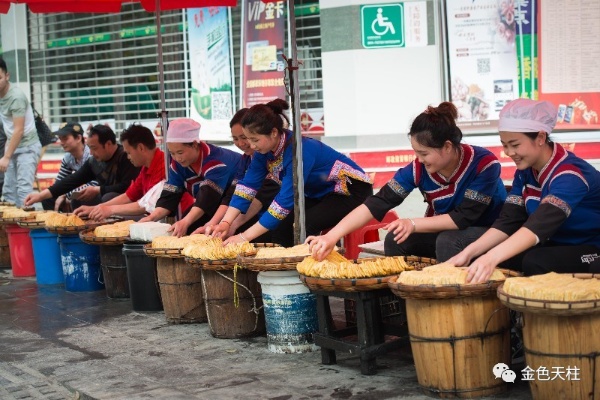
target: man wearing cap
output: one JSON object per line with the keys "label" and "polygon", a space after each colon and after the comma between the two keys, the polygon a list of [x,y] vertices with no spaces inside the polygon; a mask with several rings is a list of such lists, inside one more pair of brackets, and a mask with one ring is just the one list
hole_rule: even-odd
{"label": "man wearing cap", "polygon": [[87,143],[92,157],[88,159],[78,171],[56,182],[48,188],[39,193],[30,193],[25,200],[25,205],[29,206],[46,199],[55,198],[93,180],[98,181],[98,186],[89,186],[79,191],[72,201],[73,208],[77,208],[82,204],[92,205],[105,202],[123,193],[139,173],[139,169],[130,162],[122,146],[116,144],[116,137],[111,128],[105,125],[95,125],[89,133]]}
{"label": "man wearing cap", "polygon": [[[113,215],[134,216],[140,216],[146,213],[147,209],[141,199],[153,191],[159,191],[154,197],[153,204],[148,204],[153,211],[166,175],[165,170],[165,156],[163,151],[157,147],[154,135],[149,129],[141,125],[135,125],[130,126],[121,133],[120,141],[131,163],[136,167],[141,167],[140,173],[124,193],[104,203],[94,206],[81,206],[73,212],[80,216],[87,216],[91,219],[101,221]],[[185,193],[182,199],[183,207],[188,208],[193,205],[194,200],[189,194]],[[155,185],[161,185],[155,189]]]}
{"label": "man wearing cap", "polygon": [[[60,125],[59,130],[53,133],[58,137],[62,147],[65,152],[55,182],[59,181],[79,170],[91,156],[89,148],[85,143],[85,139],[83,135],[83,130],[80,124],[76,122],[67,122]],[[57,210],[70,211],[70,201],[73,193],[77,192],[91,185],[97,186],[97,181],[91,181],[55,199],[51,198],[43,200],[42,203],[44,210]]]}
{"label": "man wearing cap", "polygon": [[10,75],[4,60],[0,57],[0,122],[3,126],[7,139],[4,156],[0,159],[0,172],[5,172],[5,180],[3,190],[4,201],[12,202],[21,208],[27,195],[32,191],[41,151],[41,144],[38,137],[32,108],[23,91],[9,82]]}
{"label": "man wearing cap", "polygon": [[230,150],[205,143],[199,139],[200,124],[191,119],[181,118],[170,122],[167,133],[166,143],[172,158],[168,175],[168,179],[156,204],[156,209],[147,217],[140,221],[156,221],[176,212],[183,193],[187,192],[196,198],[195,203],[189,210],[182,209],[182,214],[186,214],[184,218],[174,224],[172,230],[174,235],[181,236],[192,231],[209,221],[219,206],[223,195],[234,179],[238,170],[241,159],[241,155]]}
{"label": "man wearing cap", "polygon": [[514,160],[517,169],[510,192],[507,197],[500,216],[487,232],[448,262],[458,266],[469,265],[467,280],[472,283],[486,282],[499,264],[504,267],[523,271],[526,276],[554,272],[563,273],[600,272],[600,172],[591,165],[551,140],[549,136],[557,122],[557,108],[549,101],[535,101],[527,99],[518,99],[510,102],[501,111],[499,117],[500,139],[506,154]]}

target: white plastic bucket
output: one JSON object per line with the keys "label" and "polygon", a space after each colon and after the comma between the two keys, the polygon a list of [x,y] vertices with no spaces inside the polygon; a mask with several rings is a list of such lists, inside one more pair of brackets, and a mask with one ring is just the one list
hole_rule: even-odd
{"label": "white plastic bucket", "polygon": [[307,287],[302,284],[296,271],[263,271],[258,274],[258,281],[261,285],[262,291],[269,351],[276,353],[300,353],[312,351],[317,349],[313,342],[313,333],[318,330],[318,323],[316,305],[316,297]]}

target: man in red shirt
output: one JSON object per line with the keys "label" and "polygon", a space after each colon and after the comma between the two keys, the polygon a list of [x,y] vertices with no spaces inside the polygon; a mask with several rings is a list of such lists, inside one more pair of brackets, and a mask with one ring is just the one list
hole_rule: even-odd
{"label": "man in red shirt", "polygon": [[[109,201],[96,206],[81,206],[73,212],[80,216],[86,216],[94,220],[104,220],[112,215],[135,216],[143,216],[148,211],[138,201],[156,185],[165,180],[165,169],[164,152],[157,147],[153,133],[146,127],[134,124],[125,129],[120,136],[120,141],[132,164],[137,167],[141,167],[140,173],[125,192]],[[191,206],[194,198],[184,196],[181,201],[182,209]]]}

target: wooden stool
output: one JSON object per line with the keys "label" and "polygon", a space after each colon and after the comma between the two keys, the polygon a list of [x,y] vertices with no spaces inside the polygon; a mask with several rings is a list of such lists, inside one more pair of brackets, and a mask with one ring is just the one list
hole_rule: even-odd
{"label": "wooden stool", "polygon": [[[326,365],[336,364],[336,351],[344,351],[360,355],[361,374],[372,375],[376,373],[376,357],[403,346],[409,343],[407,324],[399,326],[386,323],[382,318],[380,297],[392,295],[388,288],[375,290],[350,292],[344,291],[311,290],[317,297],[317,309],[319,324],[319,332],[314,334],[314,343],[321,347],[322,363]],[[356,325],[336,330],[334,326],[329,301],[330,296],[354,300],[356,304]],[[344,338],[355,335],[358,337],[357,341],[349,341]],[[385,342],[385,335],[396,336],[396,338]]]}

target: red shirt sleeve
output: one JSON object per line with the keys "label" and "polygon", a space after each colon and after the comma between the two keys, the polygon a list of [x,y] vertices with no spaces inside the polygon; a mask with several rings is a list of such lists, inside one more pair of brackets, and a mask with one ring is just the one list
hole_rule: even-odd
{"label": "red shirt sleeve", "polygon": [[137,201],[142,198],[144,194],[142,178],[145,174],[145,170],[143,168],[136,178],[125,192],[127,196],[132,202]]}

